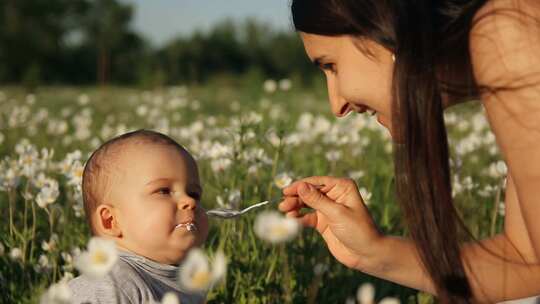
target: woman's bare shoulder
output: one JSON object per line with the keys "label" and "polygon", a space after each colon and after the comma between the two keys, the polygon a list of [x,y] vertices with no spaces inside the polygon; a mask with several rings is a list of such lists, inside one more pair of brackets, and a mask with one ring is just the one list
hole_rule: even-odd
{"label": "woman's bare shoulder", "polygon": [[[470,49],[474,75],[479,86],[494,89],[483,91],[482,100],[497,136],[504,153],[506,149],[523,148],[529,148],[540,143],[540,97],[540,2],[529,0],[491,0],[476,13],[475,23],[471,30],[470,39]],[[518,144],[516,135],[525,141]]]}
{"label": "woman's bare shoulder", "polygon": [[475,76],[479,84],[489,86],[506,86],[521,84],[520,81],[528,81],[532,79],[524,79],[525,76],[540,79],[540,68],[540,1],[532,0],[490,0],[476,13],[470,35],[470,48]]}
{"label": "woman's bare shoulder", "polygon": [[540,216],[540,146],[540,2],[533,0],[491,0],[477,12],[470,36],[470,49],[475,79],[480,86],[496,89],[492,91],[487,90],[481,95],[490,123],[515,184],[522,215],[531,239],[531,246],[535,248],[536,256],[540,258],[540,224],[537,220]]}

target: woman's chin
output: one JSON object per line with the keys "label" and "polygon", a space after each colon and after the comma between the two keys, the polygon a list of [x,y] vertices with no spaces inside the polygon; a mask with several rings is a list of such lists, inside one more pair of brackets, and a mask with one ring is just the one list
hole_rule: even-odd
{"label": "woman's chin", "polygon": [[386,124],[386,120],[382,115],[377,113],[376,115],[376,119],[379,123],[380,124],[386,128],[388,129],[388,125]]}
{"label": "woman's chin", "polygon": [[377,122],[390,132],[391,135],[391,124],[389,120],[385,116],[378,114],[377,113],[376,118]]}

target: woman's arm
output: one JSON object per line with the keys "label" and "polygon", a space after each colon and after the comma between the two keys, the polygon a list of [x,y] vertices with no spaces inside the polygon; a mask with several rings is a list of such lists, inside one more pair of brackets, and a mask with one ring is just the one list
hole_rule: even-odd
{"label": "woman's arm", "polygon": [[[353,180],[328,177],[309,177],[294,183],[284,190],[285,199],[278,207],[289,216],[296,217],[305,225],[317,229],[324,239],[331,253],[344,265],[397,283],[431,293],[436,293],[431,280],[423,267],[413,242],[407,239],[381,235],[377,230],[358,192],[356,185]],[[462,254],[474,296],[478,301],[490,303],[540,294],[540,266],[537,261],[523,220],[513,181],[510,175],[507,182],[505,228],[504,233],[489,239],[466,244],[462,248]],[[314,212],[302,215],[299,211],[305,204],[313,208]],[[325,186],[319,190],[314,187],[306,187],[306,183]]]}
{"label": "woman's arm", "polygon": [[[475,243],[470,243],[463,246],[462,253],[464,259],[469,280],[476,300],[483,303],[491,303],[530,296],[540,294],[540,265],[525,265],[520,254],[505,234],[503,234]],[[368,259],[362,259],[357,270],[406,286],[435,294],[431,279],[422,266],[413,242],[408,239],[393,237],[384,237],[377,246],[371,248],[378,253],[373,255]],[[490,253],[485,248],[495,253],[497,256]]]}
{"label": "woman's arm", "polygon": [[[540,265],[535,256],[521,212],[516,190],[512,177],[508,175],[505,200],[506,210],[504,232],[494,237],[476,242],[468,243],[462,247],[462,254],[468,277],[476,299],[480,301],[489,303],[535,295],[540,295]],[[358,269],[394,282],[431,293],[436,293],[428,276],[421,266],[421,261],[417,255],[413,242],[407,239],[392,237],[382,239],[380,245],[372,248],[375,253],[366,255],[374,258],[363,261]]]}

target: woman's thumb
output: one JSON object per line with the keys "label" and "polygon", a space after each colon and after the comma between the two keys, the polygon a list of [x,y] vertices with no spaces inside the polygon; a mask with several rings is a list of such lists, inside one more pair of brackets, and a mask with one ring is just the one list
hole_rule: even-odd
{"label": "woman's thumb", "polygon": [[336,204],[312,185],[308,183],[302,182],[298,187],[298,192],[299,196],[304,203],[310,207],[319,211],[324,212],[322,213],[332,212],[332,208],[339,206]]}

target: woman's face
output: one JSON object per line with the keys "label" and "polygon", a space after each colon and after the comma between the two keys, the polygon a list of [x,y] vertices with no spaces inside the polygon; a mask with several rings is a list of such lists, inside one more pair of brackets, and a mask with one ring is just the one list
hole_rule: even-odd
{"label": "woman's face", "polygon": [[[311,34],[301,33],[301,37],[307,54],[311,61],[323,71],[327,80],[328,94],[332,112],[338,117],[342,117],[351,112],[375,114],[378,121],[391,132],[391,89],[393,66],[392,53],[376,43],[357,39],[350,36],[340,36],[334,37]],[[368,50],[372,56],[368,56],[361,50]]]}

